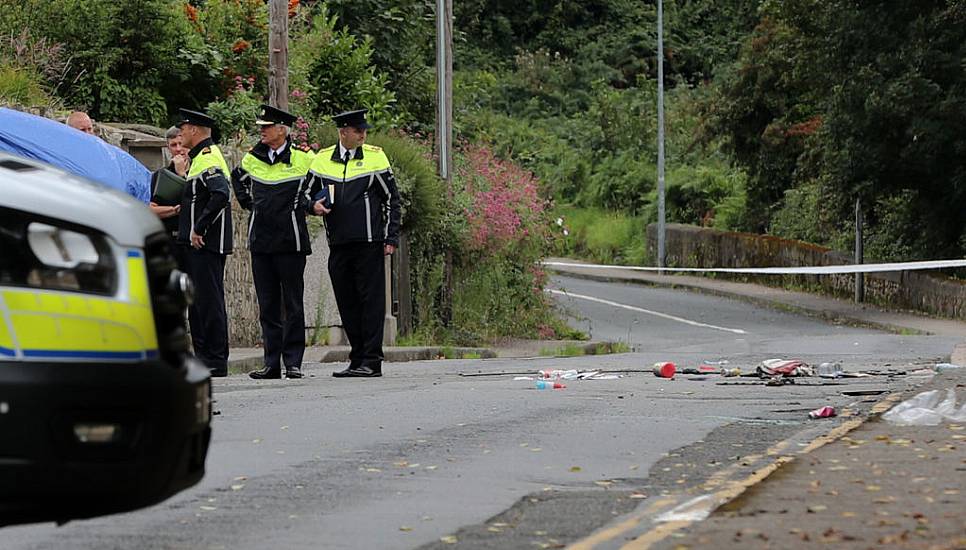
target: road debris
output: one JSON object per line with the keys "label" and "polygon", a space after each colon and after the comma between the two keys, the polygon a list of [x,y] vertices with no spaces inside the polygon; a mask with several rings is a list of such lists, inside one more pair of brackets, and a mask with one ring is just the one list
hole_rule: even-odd
{"label": "road debris", "polygon": [[964,367],[960,365],[949,363],[938,363],[931,368],[936,372],[939,373],[954,371],[957,369],[963,369]]}
{"label": "road debris", "polygon": [[798,359],[769,359],[763,361],[757,368],[758,375],[762,378],[769,378],[778,375],[790,377],[814,376],[814,370],[803,361]]}
{"label": "road debris", "polygon": [[947,388],[944,400],[941,390],[933,390],[921,393],[895,406],[881,417],[892,424],[907,426],[934,426],[940,424],[944,419],[955,422],[966,422],[966,403],[961,407],[957,409],[956,404],[957,397],[954,389]]}
{"label": "road debris", "polygon": [[663,362],[658,362],[653,365],[652,370],[655,375],[662,378],[673,378],[676,371],[676,365],[672,362],[667,361]]}
{"label": "road debris", "polygon": [[834,407],[829,406],[825,406],[818,409],[809,412],[809,417],[813,419],[824,418],[830,418],[836,416],[836,411]]}

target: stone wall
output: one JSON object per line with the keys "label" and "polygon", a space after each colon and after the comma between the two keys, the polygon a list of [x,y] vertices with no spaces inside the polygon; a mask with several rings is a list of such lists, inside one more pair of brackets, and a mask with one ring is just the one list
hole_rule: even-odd
{"label": "stone wall", "polygon": [[[670,267],[773,267],[843,265],[852,263],[850,255],[812,244],[769,236],[720,231],[688,225],[668,224],[666,228],[666,265]],[[887,305],[893,308],[914,310],[951,318],[966,319],[966,281],[943,276],[934,272],[916,271],[865,274],[865,295],[868,302]],[[763,275],[758,276],[719,274],[715,277],[738,278],[772,286],[789,286],[816,290],[842,297],[852,297],[854,292],[854,275],[808,275],[786,276]],[[657,239],[657,224],[650,224],[647,229],[649,257],[656,257]]]}

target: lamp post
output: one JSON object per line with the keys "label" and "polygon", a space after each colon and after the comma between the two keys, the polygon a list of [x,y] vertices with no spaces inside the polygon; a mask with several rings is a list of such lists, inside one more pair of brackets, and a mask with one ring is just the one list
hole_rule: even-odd
{"label": "lamp post", "polygon": [[658,84],[657,112],[658,118],[658,162],[657,166],[658,174],[658,234],[657,267],[665,268],[665,239],[666,235],[665,220],[665,171],[664,132],[664,83],[663,60],[663,17],[662,0],[657,0],[657,50]]}

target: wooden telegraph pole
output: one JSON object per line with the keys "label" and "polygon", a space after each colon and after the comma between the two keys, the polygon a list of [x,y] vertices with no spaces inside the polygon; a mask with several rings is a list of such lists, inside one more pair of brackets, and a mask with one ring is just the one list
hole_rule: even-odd
{"label": "wooden telegraph pole", "polygon": [[288,0],[270,0],[269,43],[269,104],[288,111]]}

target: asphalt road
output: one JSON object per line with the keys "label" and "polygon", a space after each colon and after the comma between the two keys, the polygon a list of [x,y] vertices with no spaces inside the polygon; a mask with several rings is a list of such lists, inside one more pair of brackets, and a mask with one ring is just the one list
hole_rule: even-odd
{"label": "asphalt road", "polygon": [[253,382],[243,375],[216,381],[214,435],[205,479],[197,486],[157,506],[127,514],[56,526],[45,524],[0,529],[0,547],[7,549],[342,548],[550,548],[573,542],[659,495],[679,493],[724,467],[822,421],[808,421],[806,411],[828,404],[862,409],[869,398],[843,396],[842,390],[903,388],[917,381],[915,376],[877,376],[824,386],[816,379],[792,386],[747,385],[751,380],[685,377],[668,380],[633,371],[621,379],[569,382],[567,389],[536,391],[530,381],[513,381],[514,374],[551,368],[643,370],[659,359],[692,366],[703,360],[723,360],[748,370],[767,357],[798,357],[815,364],[833,359],[849,370],[907,370],[939,360],[956,342],[951,338],[896,335],[823,322],[726,299],[671,290],[559,278],[554,288],[585,297],[556,296],[574,317],[575,326],[589,330],[594,339],[630,341],[636,352],[618,355],[559,358],[440,361],[389,364],[382,380],[335,380],[329,374],[342,365],[308,364],[304,381]]}

